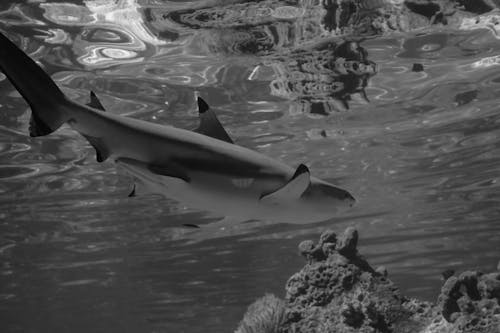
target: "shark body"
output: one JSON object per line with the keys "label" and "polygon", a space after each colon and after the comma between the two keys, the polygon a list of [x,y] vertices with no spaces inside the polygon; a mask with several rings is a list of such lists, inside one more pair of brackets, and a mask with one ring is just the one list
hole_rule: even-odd
{"label": "shark body", "polygon": [[306,166],[302,165],[295,169],[281,162],[249,149],[234,144],[207,104],[199,97],[200,126],[197,130],[191,131],[112,114],[105,111],[95,94],[91,93],[91,102],[87,105],[80,104],[67,98],[48,75],[28,56],[6,37],[0,33],[0,68],[28,103],[32,111],[30,123],[30,135],[34,137],[48,135],[66,123],[86,138],[96,150],[97,161],[102,162],[109,159],[120,165],[128,172],[137,178],[146,191],[164,195],[194,208],[246,219],[270,220],[278,222],[303,223],[326,220],[336,215],[340,209],[353,205],[354,199],[349,192],[334,185],[311,176]]}

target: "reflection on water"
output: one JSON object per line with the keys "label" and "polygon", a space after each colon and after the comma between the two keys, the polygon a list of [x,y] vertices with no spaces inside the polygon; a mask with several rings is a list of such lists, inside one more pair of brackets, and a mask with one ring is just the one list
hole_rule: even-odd
{"label": "reflection on water", "polygon": [[[316,176],[341,184],[358,198],[357,206],[336,219],[312,225],[285,225],[254,221],[242,223],[191,210],[161,197],[127,198],[133,181],[109,164],[96,164],[93,148],[68,127],[41,139],[26,136],[29,119],[28,107],[0,73],[0,315],[6,331],[231,332],[253,298],[271,291],[281,296],[286,278],[303,263],[296,253],[296,243],[327,228],[341,229],[354,224],[361,232],[361,250],[374,265],[384,264],[405,293],[433,299],[439,287],[440,272],[448,268],[490,270],[499,259],[500,116],[497,109],[500,86],[499,45],[496,32],[497,13],[478,9],[461,16],[447,16],[446,8],[418,8],[427,15],[403,15],[408,9],[400,4],[395,7],[376,7],[388,2],[358,2],[362,7],[335,7],[333,2],[302,1],[228,2],[149,2],[100,0],[79,2],[7,2],[0,5],[0,28],[46,69],[70,97],[86,104],[89,90],[95,91],[109,112],[185,128],[197,127],[194,94],[205,97],[237,143],[294,165],[305,161]],[[387,19],[377,25],[363,25],[374,9],[385,11]],[[404,32],[366,39],[335,38],[336,34],[370,36],[399,28]],[[447,29],[410,31],[423,23],[443,27],[443,17],[448,21]],[[424,72],[412,72],[413,63],[423,64]],[[187,229],[184,224],[199,224],[202,229]]]}
{"label": "reflection on water", "polygon": [[80,56],[76,60],[84,66],[93,67],[107,67],[111,65],[142,61],[144,59],[138,55],[146,50],[146,44],[157,45],[164,45],[164,41],[160,40],[149,31],[145,25],[137,3],[132,0],[122,0],[117,2],[101,1],[89,1],[83,6],[67,3],[43,3],[39,5],[44,11],[44,17],[52,23],[63,26],[77,26],[82,28],[77,36],[60,33],[52,38],[52,43],[57,43],[54,39],[72,45],[73,50]]}
{"label": "reflection on water", "polygon": [[366,50],[355,42],[349,41],[336,44],[332,42],[307,50],[297,50],[286,56],[282,56],[267,60],[266,64],[272,68],[276,78],[270,83],[271,94],[296,101],[292,107],[300,112],[311,113],[326,115],[332,111],[345,111],[348,107],[348,102],[353,94],[358,97],[358,101],[369,102],[365,89],[368,84],[368,79],[376,73],[376,64],[368,60]]}

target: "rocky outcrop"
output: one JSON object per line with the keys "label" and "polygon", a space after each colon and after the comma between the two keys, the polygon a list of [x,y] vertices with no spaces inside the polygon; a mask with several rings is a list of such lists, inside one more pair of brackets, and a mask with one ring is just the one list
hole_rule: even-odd
{"label": "rocky outcrop", "polygon": [[307,240],[299,244],[299,251],[307,260],[306,265],[289,279],[286,285],[286,296],[282,303],[268,295],[252,305],[237,331],[239,333],[259,332],[266,333],[360,332],[365,333],[495,333],[500,332],[500,272],[486,274],[470,271],[455,276],[450,272],[444,276],[446,280],[436,303],[432,304],[403,296],[395,284],[388,279],[387,271],[382,267],[374,269],[357,251],[358,232],[353,228],[348,228],[340,238],[332,231],[325,231],[317,242]]}
{"label": "rocky outcrop", "polygon": [[285,309],[284,301],[271,294],[268,294],[258,300],[249,307],[244,317],[235,333],[270,333],[277,332],[284,321]]}

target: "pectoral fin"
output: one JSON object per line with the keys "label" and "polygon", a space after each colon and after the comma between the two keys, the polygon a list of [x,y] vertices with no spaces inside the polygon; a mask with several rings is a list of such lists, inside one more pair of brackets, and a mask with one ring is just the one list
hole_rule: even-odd
{"label": "pectoral fin", "polygon": [[199,228],[201,227],[195,224],[185,223],[187,224],[181,224],[184,226],[190,228]]}
{"label": "pectoral fin", "polygon": [[159,195],[163,195],[163,194],[157,185],[158,184],[149,184],[143,180],[139,178],[137,178],[137,180],[132,184],[132,188],[127,197],[130,198],[142,197],[143,196],[155,194]]}
{"label": "pectoral fin", "polygon": [[148,167],[149,171],[156,174],[169,177],[182,179],[186,182],[190,182],[190,177],[180,168],[172,165],[164,166],[163,166],[151,164]]}
{"label": "pectoral fin", "polygon": [[134,182],[133,187],[131,191],[128,196],[129,197],[135,197],[137,196],[136,189],[136,185]]}
{"label": "pectoral fin", "polygon": [[98,163],[105,161],[110,155],[109,151],[108,150],[100,138],[90,136],[86,135],[83,135],[91,145],[95,148],[96,152],[96,159]]}
{"label": "pectoral fin", "polygon": [[289,201],[289,200],[298,199],[310,185],[310,173],[308,168],[302,163],[296,170],[293,176],[284,186],[273,192],[262,196],[260,200],[264,202]]}
{"label": "pectoral fin", "polygon": [[161,165],[152,163],[148,163],[129,158],[120,158],[116,161],[122,163],[135,167],[143,169],[155,174],[168,177],[177,178],[182,180],[186,182],[190,182],[190,178],[188,174],[180,167],[172,163],[165,165]]}
{"label": "pectoral fin", "polygon": [[202,98],[198,97],[197,99],[199,115],[200,119],[200,125],[195,131],[202,134],[230,143],[234,143],[220,123],[215,113],[211,110],[210,110],[208,105]]}

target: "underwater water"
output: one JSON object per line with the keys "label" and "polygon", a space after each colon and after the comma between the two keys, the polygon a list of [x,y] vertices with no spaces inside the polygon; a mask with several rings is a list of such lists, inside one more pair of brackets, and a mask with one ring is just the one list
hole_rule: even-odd
{"label": "underwater water", "polygon": [[[500,257],[500,41],[494,29],[436,29],[348,41],[323,36],[314,12],[291,6],[236,6],[234,11],[205,10],[201,15],[194,9],[204,4],[178,1],[8,1],[0,3],[0,30],[40,63],[69,97],[87,104],[90,89],[97,93],[108,112],[183,128],[195,128],[198,123],[195,96],[201,96],[211,105],[236,143],[296,166],[306,162],[313,175],[348,189],[358,201],[355,206],[330,220],[311,224],[286,224],[269,221],[241,221],[211,213],[192,209],[169,199],[153,195],[128,198],[134,180],[109,162],[97,164],[93,147],[67,125],[48,137],[29,138],[29,107],[5,77],[0,73],[0,322],[2,332],[232,332],[251,302],[268,292],[283,297],[286,280],[305,263],[296,251],[299,241],[316,237],[327,228],[340,232],[352,225],[360,231],[360,250],[373,266],[384,265],[404,294],[434,301],[440,287],[440,273],[447,269],[493,270]],[[414,64],[422,64],[424,71],[412,71]],[[183,224],[201,225],[199,229],[184,228]]]}

